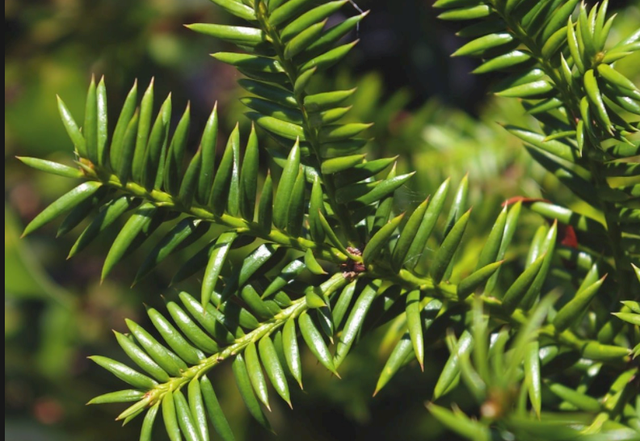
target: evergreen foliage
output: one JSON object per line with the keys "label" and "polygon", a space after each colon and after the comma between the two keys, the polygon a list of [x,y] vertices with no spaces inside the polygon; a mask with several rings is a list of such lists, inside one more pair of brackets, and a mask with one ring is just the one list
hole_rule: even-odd
{"label": "evergreen foliage", "polygon": [[[207,441],[212,427],[224,441],[235,439],[208,376],[219,363],[231,363],[240,393],[251,415],[269,430],[266,412],[275,394],[291,405],[289,388],[304,385],[300,354],[304,345],[335,377],[354,344],[373,329],[393,321],[387,332],[397,342],[378,380],[376,394],[409,362],[428,363],[430,346],[444,340],[450,353],[427,409],[449,429],[472,440],[509,439],[639,439],[640,433],[638,357],[640,353],[640,192],[639,141],[640,89],[614,68],[615,62],[640,49],[640,31],[613,45],[607,39],[614,17],[607,17],[607,2],[591,7],[574,0],[437,0],[443,20],[471,20],[458,34],[470,40],[453,55],[482,58],[476,73],[505,72],[495,91],[498,96],[520,99],[527,112],[539,121],[539,132],[509,125],[504,128],[523,141],[529,154],[599,216],[591,217],[550,201],[515,197],[505,202],[472,271],[455,271],[463,254],[465,230],[475,221],[467,202],[470,183],[466,177],[454,185],[446,179],[435,193],[408,213],[396,213],[393,194],[414,175],[396,173],[395,157],[367,160],[362,152],[368,140],[366,122],[342,123],[353,90],[308,91],[314,75],[340,62],[358,41],[343,41],[367,14],[360,13],[327,27],[328,18],[338,10],[350,8],[346,1],[276,0],[212,0],[221,8],[246,22],[243,26],[191,23],[190,29],[237,45],[240,51],[214,53],[213,58],[236,67],[245,77],[238,82],[248,93],[242,100],[254,125],[248,135],[235,128],[224,147],[217,145],[218,117],[215,107],[201,135],[197,153],[186,158],[191,113],[188,105],[173,131],[171,96],[165,98],[156,114],[153,82],[143,91],[134,83],[113,130],[109,128],[105,80],[90,83],[83,121],[76,121],[60,98],[59,111],[74,148],[77,168],[35,158],[19,158],[30,167],[82,181],[44,210],[25,228],[25,235],[68,212],[57,232],[64,235],[97,211],[70,251],[74,257],[112,224],[122,225],[103,263],[102,278],[107,277],[116,264],[147,241],[155,243],[133,281],[139,282],[169,255],[196,242],[202,247],[174,273],[173,284],[203,272],[200,294],[182,292],[166,302],[166,312],[147,308],[154,332],[127,319],[128,334],[115,334],[131,364],[96,355],[91,359],[129,385],[127,389],[98,396],[89,403],[132,403],[117,417],[126,423],[140,415],[142,440],[151,440],[158,413],[171,440]],[[501,270],[524,209],[545,219],[531,241],[522,271],[513,279]],[[462,382],[479,405],[472,416],[436,403]],[[238,265],[229,260],[231,250],[252,247]],[[170,231],[159,239],[152,234],[166,223]]]}

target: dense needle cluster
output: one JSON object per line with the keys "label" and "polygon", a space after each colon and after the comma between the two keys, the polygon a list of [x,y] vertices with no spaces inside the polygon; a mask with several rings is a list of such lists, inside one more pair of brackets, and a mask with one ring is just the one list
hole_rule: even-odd
{"label": "dense needle cluster", "polygon": [[[143,414],[141,440],[149,440],[159,412],[171,440],[207,441],[211,425],[223,440],[235,439],[208,376],[219,363],[231,362],[238,387],[251,415],[268,429],[271,390],[291,405],[289,384],[302,386],[301,343],[335,376],[353,345],[370,330],[392,321],[386,336],[397,342],[380,376],[376,393],[404,366],[416,358],[422,367],[432,346],[444,341],[451,353],[434,389],[434,402],[463,383],[478,404],[478,418],[431,403],[427,407],[446,427],[472,440],[507,439],[637,439],[640,435],[640,409],[638,369],[640,310],[640,180],[638,126],[640,90],[612,65],[640,48],[640,31],[613,46],[606,42],[613,18],[607,18],[607,1],[590,9],[576,0],[438,0],[442,20],[471,20],[458,34],[471,40],[454,54],[482,58],[476,73],[506,72],[496,89],[499,96],[518,98],[540,124],[537,132],[508,125],[506,129],[524,141],[531,156],[601,216],[597,219],[547,201],[516,198],[503,206],[472,271],[454,272],[464,250],[463,236],[472,216],[467,206],[468,178],[462,179],[448,204],[449,180],[410,213],[395,213],[393,195],[413,174],[396,175],[395,158],[365,159],[367,123],[340,123],[351,107],[345,104],[355,89],[308,92],[316,74],[341,61],[358,41],[342,41],[367,14],[355,15],[328,28],[327,19],[346,5],[347,1],[279,0],[212,0],[246,25],[191,24],[190,29],[237,45],[240,51],[213,53],[214,58],[237,68],[247,95],[242,100],[254,125],[245,140],[236,126],[219,159],[216,154],[218,118],[214,107],[194,156],[186,160],[191,110],[187,107],[174,130],[170,130],[172,98],[165,99],[155,115],[153,82],[140,96],[136,83],[124,102],[114,130],[109,129],[105,81],[90,84],[82,129],[59,99],[60,116],[75,148],[77,168],[34,158],[19,158],[33,168],[83,181],[50,205],[25,228],[26,235],[66,212],[58,233],[66,234],[97,210],[69,253],[76,255],[112,224],[122,225],[105,259],[102,277],[146,240],[156,243],[135,276],[137,283],[172,253],[196,242],[202,246],[173,276],[173,284],[203,273],[199,297],[183,292],[166,303],[167,313],[147,309],[154,333],[127,319],[128,332],[115,337],[136,368],[99,355],[91,358],[131,387],[94,398],[91,403],[133,402],[118,418],[127,422]],[[545,219],[532,239],[522,271],[511,281],[500,273],[523,210],[530,210]],[[229,261],[230,250],[252,246],[238,265]],[[596,380],[607,383],[607,392],[594,397],[589,388]],[[271,156],[271,169],[261,178],[261,157]],[[157,239],[153,233],[163,224],[169,232]]]}

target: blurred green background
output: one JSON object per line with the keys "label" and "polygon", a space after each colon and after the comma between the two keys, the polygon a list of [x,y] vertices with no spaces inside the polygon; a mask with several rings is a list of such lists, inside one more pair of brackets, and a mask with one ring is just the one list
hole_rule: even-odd
{"label": "blurred green background", "polygon": [[[193,22],[236,23],[207,0],[5,0],[5,439],[12,441],[61,440],[137,440],[139,420],[122,429],[113,421],[121,406],[84,406],[92,396],[121,388],[119,382],[85,358],[96,353],[124,360],[110,329],[124,331],[124,316],[145,323],[144,304],[162,306],[159,294],[175,295],[162,269],[139,286],[128,287],[144,255],[144,246],[102,284],[98,284],[101,263],[117,230],[110,231],[80,255],[68,261],[66,255],[81,228],[55,240],[56,222],[24,240],[18,239],[23,227],[36,213],[73,184],[64,179],[35,173],[14,159],[14,155],[35,156],[70,162],[71,147],[57,114],[55,95],[60,94],[76,117],[82,116],[84,94],[92,74],[106,76],[112,120],[136,77],[144,87],[154,76],[158,98],[172,90],[175,110],[191,102],[193,134],[201,127],[217,99],[224,139],[237,120],[247,127],[240,103],[236,71],[206,55],[225,48],[220,42],[192,33],[181,25]],[[358,31],[360,43],[343,64],[330,71],[318,87],[359,87],[349,119],[374,122],[370,156],[401,154],[399,168],[419,171],[412,184],[399,192],[399,210],[417,203],[449,175],[456,181],[469,172],[475,221],[464,253],[472,263],[502,200],[515,195],[538,197],[552,194],[555,201],[571,205],[571,197],[532,163],[518,144],[497,125],[497,121],[531,125],[515,100],[495,101],[488,95],[494,78],[470,76],[475,61],[448,57],[463,42],[454,36],[456,25],[437,22],[429,1],[362,0],[358,6],[371,12]],[[371,397],[378,374],[393,346],[383,339],[384,328],[361,343],[344,366],[341,381],[332,378],[310,358],[306,358],[305,390],[293,393],[294,410],[276,401],[270,415],[277,437],[258,428],[245,411],[227,365],[211,376],[239,440],[273,439],[320,440],[453,439],[426,413],[423,403],[431,397],[436,374],[449,356],[444,346],[435,348],[423,374],[415,363],[406,368],[376,398]],[[638,28],[640,9],[629,2],[612,2],[621,12],[611,36],[614,41]],[[631,57],[619,69],[638,80],[639,57]],[[536,221],[525,217],[520,244],[524,244]],[[447,398],[464,406],[466,393],[462,390]],[[179,288],[197,292],[196,278]],[[165,439],[161,429],[156,429],[157,440]]]}

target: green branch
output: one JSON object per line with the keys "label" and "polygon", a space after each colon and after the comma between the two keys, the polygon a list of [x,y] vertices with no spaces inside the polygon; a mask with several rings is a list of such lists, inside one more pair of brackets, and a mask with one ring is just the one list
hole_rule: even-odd
{"label": "green branch", "polygon": [[193,204],[189,207],[186,207],[168,193],[157,189],[148,190],[138,183],[129,182],[123,187],[117,176],[110,174],[104,181],[96,175],[86,177],[93,178],[97,181],[131,195],[187,215],[219,225],[234,229],[239,233],[246,234],[282,245],[296,249],[303,252],[309,249],[316,251],[319,258],[338,264],[346,262],[349,258],[338,249],[324,244],[319,244],[311,240],[301,237],[295,237],[287,234],[279,229],[273,228],[269,231],[265,231],[258,223],[224,213],[220,215],[215,214],[209,207]]}
{"label": "green branch", "polygon": [[[346,206],[337,202],[335,194],[336,189],[332,175],[323,172],[321,166],[322,161],[318,136],[318,129],[310,125],[309,114],[304,104],[306,94],[303,90],[298,93],[294,93],[294,97],[303,116],[303,127],[306,139],[311,146],[313,156],[312,165],[318,174],[322,176],[322,180],[328,201],[334,212],[339,223],[346,235],[350,246],[356,247],[360,246],[358,233],[352,223]],[[267,40],[271,43],[276,53],[276,57],[283,67],[292,87],[299,80],[298,68],[292,61],[285,56],[285,47],[281,40],[279,32],[269,23],[267,10],[265,2],[259,2],[256,14],[260,27],[267,36]]]}

